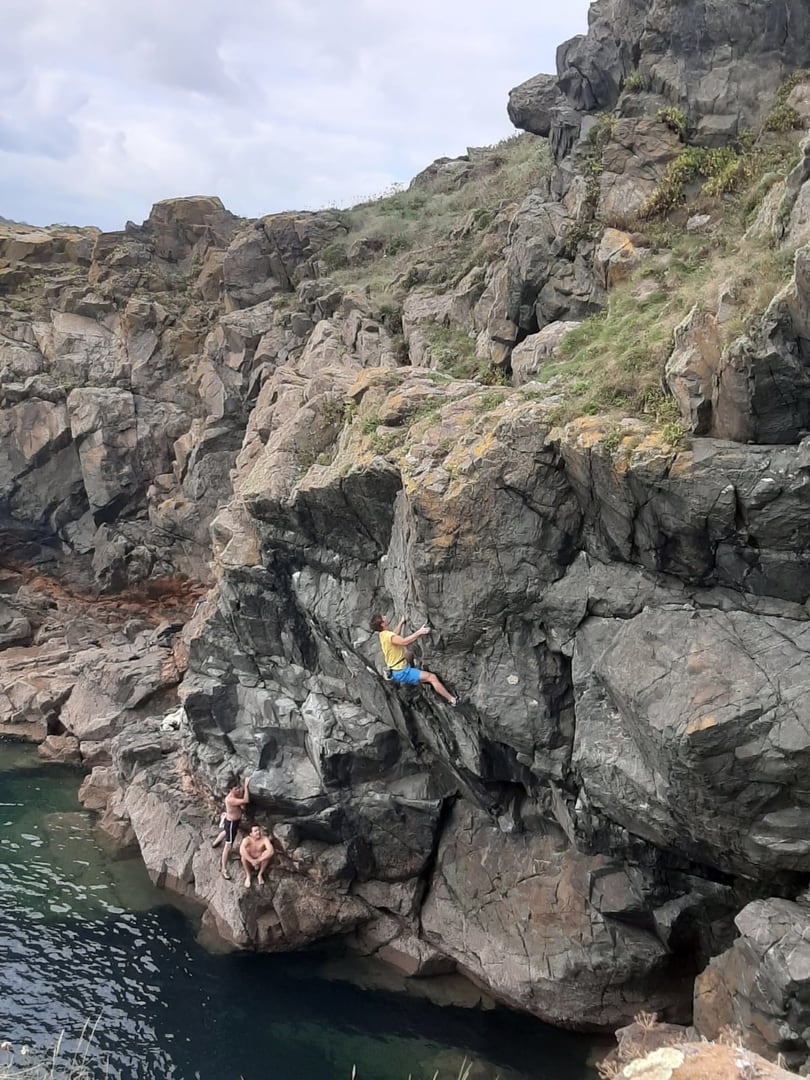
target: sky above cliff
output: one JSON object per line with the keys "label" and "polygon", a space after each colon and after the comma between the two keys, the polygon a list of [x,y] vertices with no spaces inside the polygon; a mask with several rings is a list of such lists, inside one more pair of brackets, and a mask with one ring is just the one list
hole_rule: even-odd
{"label": "sky above cliff", "polygon": [[502,0],[230,0],[9,0],[3,0],[0,42],[0,216],[39,224],[59,221],[120,229],[128,218],[140,222],[158,199],[189,194],[218,194],[229,208],[248,217],[281,210],[347,205],[385,190],[394,181],[406,181],[437,156],[462,154],[468,145],[487,145],[513,132],[506,113],[507,90],[540,71],[553,71],[556,45],[585,28],[589,0]]}

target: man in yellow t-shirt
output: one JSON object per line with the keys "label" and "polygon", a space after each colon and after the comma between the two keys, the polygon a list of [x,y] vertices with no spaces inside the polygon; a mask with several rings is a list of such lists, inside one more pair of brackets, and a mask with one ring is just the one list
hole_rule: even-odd
{"label": "man in yellow t-shirt", "polygon": [[406,637],[400,635],[404,619],[393,630],[389,629],[389,621],[385,615],[374,615],[369,622],[372,631],[378,633],[384,661],[390,675],[391,680],[400,685],[416,685],[421,682],[428,683],[438,695],[455,708],[459,702],[459,698],[450,694],[440,681],[436,675],[419,669],[411,663],[411,656],[405,649],[420,638],[430,633],[430,629],[425,625]]}

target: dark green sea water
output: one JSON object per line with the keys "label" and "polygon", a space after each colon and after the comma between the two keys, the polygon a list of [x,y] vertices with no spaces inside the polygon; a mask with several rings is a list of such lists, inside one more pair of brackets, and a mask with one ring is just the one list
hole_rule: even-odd
{"label": "dark green sea water", "polygon": [[[429,1080],[456,1080],[465,1059],[475,1062],[468,1080],[590,1080],[589,1041],[506,1011],[440,1006],[401,992],[368,988],[335,978],[336,965],[311,956],[211,955],[195,942],[195,924],[152,887],[139,860],[117,858],[101,844],[92,816],[77,806],[78,774],[40,763],[31,748],[0,742],[0,1038],[45,1054],[63,1031],[70,1052],[86,1021],[97,1022],[90,1053],[100,1076],[133,1080],[350,1080],[353,1066],[358,1080]],[[368,967],[356,966],[353,977],[368,975]]]}

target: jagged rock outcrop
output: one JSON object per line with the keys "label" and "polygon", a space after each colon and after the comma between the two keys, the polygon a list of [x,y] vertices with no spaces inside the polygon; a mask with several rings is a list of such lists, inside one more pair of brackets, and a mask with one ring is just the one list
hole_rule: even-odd
{"label": "jagged rock outcrop", "polygon": [[[809,12],[801,0],[732,0],[688,0],[684,2],[629,0],[595,0],[588,12],[588,32],[564,43],[557,49],[555,82],[539,75],[511,92],[509,114],[516,126],[555,138],[554,126],[571,125],[571,116],[610,110],[618,103],[626,79],[637,72],[643,87],[664,102],[681,108],[698,137],[709,145],[724,141],[745,129],[754,129],[763,121],[775,91],[787,73],[808,66],[807,37]],[[559,104],[554,90],[562,93],[565,104]]]}
{"label": "jagged rock outcrop", "polygon": [[732,948],[712,961],[696,982],[695,1022],[707,1037],[716,1037],[724,1028],[745,1032],[746,1044],[772,1061],[778,1054],[789,1068],[796,1069],[806,1064],[808,1053],[808,1019],[807,990],[810,979],[810,945],[807,940],[810,913],[804,896],[798,902],[776,899],[754,902],[742,910],[735,920],[740,933]]}
{"label": "jagged rock outcrop", "polygon": [[666,378],[692,432],[740,442],[775,444],[798,442],[810,428],[810,398],[807,353],[810,286],[810,247],[799,247],[795,254],[792,279],[773,299],[754,327],[724,347],[721,334],[726,304],[731,298],[722,294],[716,311],[694,309],[676,332],[675,347],[667,363]]}

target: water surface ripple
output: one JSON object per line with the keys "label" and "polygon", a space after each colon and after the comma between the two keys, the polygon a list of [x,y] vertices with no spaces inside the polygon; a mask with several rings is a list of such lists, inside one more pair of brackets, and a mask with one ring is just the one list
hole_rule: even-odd
{"label": "water surface ripple", "polygon": [[85,1023],[98,1021],[90,1050],[100,1075],[125,1080],[348,1080],[355,1065],[358,1080],[417,1080],[455,1080],[465,1057],[475,1061],[469,1080],[584,1080],[592,1074],[586,1064],[589,1041],[504,1010],[473,1011],[325,978],[323,962],[311,956],[210,955],[196,943],[193,923],[151,886],[139,860],[118,858],[103,847],[91,815],[77,808],[77,774],[40,763],[30,748],[0,742],[0,1040],[29,1044],[44,1055],[64,1030],[68,1052],[73,1050]]}

